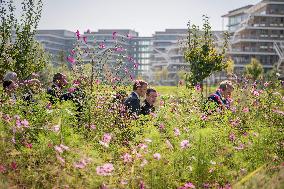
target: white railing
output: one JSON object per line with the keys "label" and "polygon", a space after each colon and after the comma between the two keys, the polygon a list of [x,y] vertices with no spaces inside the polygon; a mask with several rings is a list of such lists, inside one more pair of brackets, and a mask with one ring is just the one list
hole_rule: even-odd
{"label": "white railing", "polygon": [[278,71],[283,64],[284,66],[284,42],[274,42],[274,48],[277,53],[279,57],[279,61],[277,65],[277,69]]}

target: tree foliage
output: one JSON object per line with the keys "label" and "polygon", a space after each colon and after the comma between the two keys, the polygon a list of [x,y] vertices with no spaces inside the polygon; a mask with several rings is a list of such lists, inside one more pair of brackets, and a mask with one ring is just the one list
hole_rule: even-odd
{"label": "tree foliage", "polygon": [[42,0],[23,0],[21,3],[21,14],[19,18],[15,15],[17,15],[15,3],[13,0],[1,0],[1,7],[0,42],[0,78],[9,70],[17,73],[20,79],[25,79],[29,77],[32,73],[40,71],[44,68],[48,61],[48,58],[43,48],[34,38],[39,21],[41,17],[42,5]]}
{"label": "tree foliage", "polygon": [[187,48],[185,51],[184,56],[186,61],[189,65],[190,70],[186,77],[186,81],[187,87],[191,87],[197,84],[202,82],[205,78],[209,77],[212,73],[216,72],[221,71],[226,68],[227,64],[225,55],[227,47],[228,39],[227,34],[224,35],[224,40],[223,45],[221,51],[216,47],[215,43],[209,22],[209,18],[203,15],[203,19],[204,23],[201,31],[198,26],[194,25],[191,26],[189,22],[188,27]]}
{"label": "tree foliage", "polygon": [[247,64],[245,68],[245,75],[250,78],[254,80],[254,81],[260,79],[262,77],[263,71],[264,73],[263,67],[259,61],[260,60],[258,60],[254,58],[252,58],[250,64]]}

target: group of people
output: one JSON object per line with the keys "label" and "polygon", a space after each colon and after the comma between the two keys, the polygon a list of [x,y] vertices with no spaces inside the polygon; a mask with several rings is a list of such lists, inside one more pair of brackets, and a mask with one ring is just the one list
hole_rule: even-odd
{"label": "group of people", "polygon": [[[148,83],[142,80],[137,80],[133,85],[133,90],[126,100],[124,101],[124,105],[125,105],[128,111],[128,113],[133,114],[137,115],[135,116],[143,115],[147,115],[155,111],[155,109],[154,105],[156,101],[158,95],[156,90],[152,88],[148,88]],[[141,102],[140,98],[145,98],[145,100],[142,102]],[[146,94],[146,98],[145,97]]]}
{"label": "group of people", "polygon": [[[126,109],[128,114],[136,116],[143,115],[147,115],[155,111],[155,104],[157,100],[158,95],[157,91],[153,88],[148,88],[148,83],[142,80],[136,80],[133,85],[133,90],[129,96],[125,99],[123,98],[121,102]],[[60,73],[56,73],[53,78],[53,82],[51,87],[47,89],[47,93],[49,96],[49,100],[52,105],[57,101],[67,100],[71,100],[76,104],[78,112],[82,111],[83,106],[82,104],[84,97],[84,93],[79,87],[75,88],[71,91],[66,91],[64,89],[68,83],[66,75]],[[232,82],[227,80],[221,82],[218,88],[215,93],[211,94],[208,98],[207,102],[214,102],[218,108],[222,109],[226,109],[230,107],[231,98],[231,94],[234,89]],[[16,72],[9,72],[4,76],[3,83],[3,89],[11,98],[16,99],[14,91],[18,88],[18,80]],[[31,92],[23,98],[25,100],[31,100],[32,98]],[[31,83],[37,83],[36,81]]]}

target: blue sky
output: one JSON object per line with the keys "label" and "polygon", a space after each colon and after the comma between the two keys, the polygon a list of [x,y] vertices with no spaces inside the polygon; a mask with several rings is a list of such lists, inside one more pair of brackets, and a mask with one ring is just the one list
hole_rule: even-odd
{"label": "blue sky", "polygon": [[205,14],[210,17],[210,22],[214,30],[219,30],[226,29],[226,19],[223,25],[221,16],[234,9],[251,4],[255,4],[261,1],[259,0],[43,0],[44,4],[42,17],[40,22],[39,29],[67,29],[73,31],[78,29],[83,32],[88,29],[92,30],[103,29],[133,29],[138,32],[140,36],[150,36],[156,31],[161,31],[167,28],[186,28],[188,20],[198,25],[202,25],[202,15]]}

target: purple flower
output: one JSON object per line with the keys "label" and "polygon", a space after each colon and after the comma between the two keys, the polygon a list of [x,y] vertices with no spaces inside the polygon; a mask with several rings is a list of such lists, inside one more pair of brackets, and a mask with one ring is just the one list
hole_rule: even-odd
{"label": "purple flower", "polygon": [[67,92],[72,93],[76,91],[76,88],[72,87],[67,90],[69,91]]}
{"label": "purple flower", "polygon": [[130,154],[126,153],[122,156],[122,158],[124,163],[127,163],[132,162],[132,156]]}
{"label": "purple flower", "polygon": [[234,133],[232,133],[229,135],[229,139],[232,141],[233,141],[237,138],[236,137]]}
{"label": "purple flower", "polygon": [[71,56],[68,56],[67,59],[67,61],[73,65],[75,63],[75,59]]}
{"label": "purple flower", "polygon": [[243,110],[244,114],[245,113],[249,112],[249,108],[248,107],[244,107]]}
{"label": "purple flower", "polygon": [[161,155],[158,153],[154,153],[156,154],[153,154],[154,159],[159,160],[161,159]]}
{"label": "purple flower", "polygon": [[60,156],[57,154],[56,155],[57,160],[62,164],[60,165],[64,165],[65,163],[65,159]]}
{"label": "purple flower", "polygon": [[79,40],[80,38],[80,33],[78,29],[76,32],[77,39]]}
{"label": "purple flower", "polygon": [[199,92],[201,91],[201,87],[198,83],[195,87],[195,89],[198,93]]}
{"label": "purple flower", "polygon": [[104,49],[105,48],[105,44],[104,43],[100,43],[99,45],[99,49]]}
{"label": "purple flower", "polygon": [[189,141],[187,140],[183,140],[180,144],[181,148],[184,149],[189,147]]}
{"label": "purple flower", "polygon": [[202,113],[201,118],[203,121],[207,120],[207,115],[206,114],[203,114]]}
{"label": "purple flower", "polygon": [[115,39],[117,35],[117,32],[113,32],[112,34],[112,38]]}
{"label": "purple flower", "polygon": [[87,36],[83,36],[83,40],[86,44],[87,42]]}
{"label": "purple flower", "polygon": [[0,173],[4,173],[6,171],[6,167],[4,165],[0,164]]}
{"label": "purple flower", "polygon": [[140,181],[139,185],[139,189],[145,189],[145,185],[143,181]]}
{"label": "purple flower", "polygon": [[29,123],[25,118],[22,122],[21,120],[21,124],[25,127],[29,127]]}
{"label": "purple flower", "polygon": [[180,130],[178,128],[174,128],[174,135],[176,136],[180,136]]}
{"label": "purple flower", "polygon": [[114,168],[112,164],[111,163],[107,163],[101,166],[98,166],[96,169],[97,174],[103,176],[107,176],[111,175],[114,170]]}

